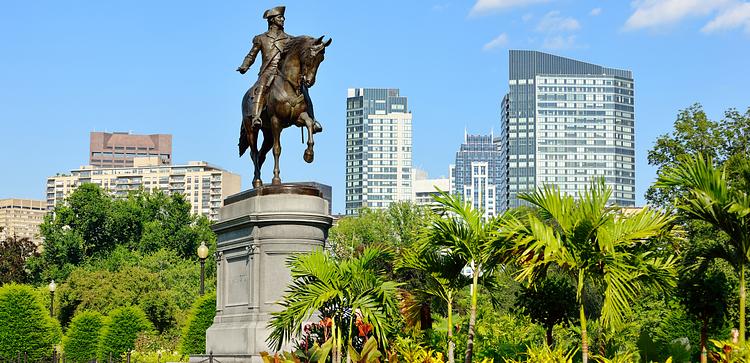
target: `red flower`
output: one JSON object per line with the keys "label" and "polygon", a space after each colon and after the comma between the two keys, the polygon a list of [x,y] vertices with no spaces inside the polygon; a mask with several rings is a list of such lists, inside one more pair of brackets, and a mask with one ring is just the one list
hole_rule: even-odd
{"label": "red flower", "polygon": [[370,332],[371,332],[373,327],[369,324],[364,323],[359,325],[358,326],[359,335],[363,337],[367,337]]}

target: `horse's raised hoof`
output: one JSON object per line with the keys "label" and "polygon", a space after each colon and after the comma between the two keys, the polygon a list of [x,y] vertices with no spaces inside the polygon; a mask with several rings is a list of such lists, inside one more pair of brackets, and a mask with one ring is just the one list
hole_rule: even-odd
{"label": "horse's raised hoof", "polygon": [[306,149],[303,156],[304,161],[305,161],[308,163],[312,163],[314,159],[314,154],[313,150],[310,149]]}
{"label": "horse's raised hoof", "polygon": [[274,177],[272,180],[272,185],[281,185],[281,179],[277,177]]}
{"label": "horse's raised hoof", "polygon": [[253,188],[257,189],[261,187],[262,187],[263,183],[262,183],[261,179],[254,179],[252,184],[253,186]]}

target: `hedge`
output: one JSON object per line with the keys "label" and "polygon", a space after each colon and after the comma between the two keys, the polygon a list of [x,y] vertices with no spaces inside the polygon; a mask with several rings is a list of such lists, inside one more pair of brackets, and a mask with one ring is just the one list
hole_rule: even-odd
{"label": "hedge", "polygon": [[121,359],[126,352],[134,349],[136,340],[139,333],[152,330],[152,326],[145,314],[138,306],[130,306],[112,310],[109,315],[107,321],[102,330],[97,353],[99,361],[108,361],[110,356],[116,361]]}
{"label": "hedge", "polygon": [[75,315],[72,320],[68,328],[67,333],[63,340],[64,350],[67,362],[79,363],[88,362],[95,359],[97,356],[98,343],[100,338],[100,334],[105,324],[105,317],[99,313],[94,311],[85,311]]}
{"label": "hedge", "polygon": [[180,349],[181,354],[205,354],[206,331],[211,325],[215,316],[216,310],[216,298],[215,294],[207,294],[197,299],[194,303],[189,314],[183,333]]}
{"label": "hedge", "polygon": [[35,289],[28,285],[22,285],[11,283],[0,287],[0,337],[0,359],[12,359],[25,352],[28,360],[33,361],[51,357],[53,345],[58,343],[61,335],[60,327],[49,315],[49,310],[43,306]]}

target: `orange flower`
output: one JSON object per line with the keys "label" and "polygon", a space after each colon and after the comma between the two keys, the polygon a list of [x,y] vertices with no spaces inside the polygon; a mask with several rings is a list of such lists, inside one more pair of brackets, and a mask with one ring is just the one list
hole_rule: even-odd
{"label": "orange flower", "polygon": [[372,330],[372,325],[364,323],[359,325],[358,326],[359,335],[363,337],[367,337],[367,336]]}
{"label": "orange flower", "polygon": [[321,321],[321,325],[325,326],[326,327],[331,327],[333,325],[333,321],[329,316]]}

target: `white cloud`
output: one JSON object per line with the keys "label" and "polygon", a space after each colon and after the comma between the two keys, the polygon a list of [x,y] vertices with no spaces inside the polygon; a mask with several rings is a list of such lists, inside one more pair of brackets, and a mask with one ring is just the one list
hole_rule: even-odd
{"label": "white cloud", "polygon": [[545,2],[549,0],[477,0],[470,12],[470,15],[485,15],[497,11],[504,10],[510,8],[528,5],[537,3]]}
{"label": "white cloud", "polygon": [[750,34],[750,3],[740,3],[727,9],[721,13],[702,28],[702,31],[708,33],[740,27],[744,27],[746,32]]}
{"label": "white cloud", "polygon": [[433,11],[440,12],[444,11],[449,8],[449,4],[448,3],[445,3],[441,4],[437,4],[433,5],[432,9]]}
{"label": "white cloud", "polygon": [[531,20],[533,18],[533,14],[531,13],[527,13],[522,16],[522,20],[523,22],[527,22]]}
{"label": "white cloud", "polygon": [[601,14],[602,10],[602,8],[596,7],[598,8],[594,8],[590,11],[589,15],[593,16],[597,16]]}
{"label": "white cloud", "polygon": [[635,9],[634,13],[628,18],[625,24],[625,29],[631,30],[645,28],[650,28],[663,26],[675,23],[687,17],[706,15],[731,3],[735,0],[636,0],[632,4]]}
{"label": "white cloud", "polygon": [[579,22],[575,19],[571,17],[562,17],[559,11],[552,11],[546,14],[545,14],[538,24],[536,30],[540,32],[549,32],[572,31],[576,30],[580,28]]}
{"label": "white cloud", "polygon": [[484,45],[482,49],[485,51],[487,51],[491,50],[495,48],[501,47],[507,44],[508,42],[508,37],[506,33],[502,33],[496,37],[489,42]]}
{"label": "white cloud", "polygon": [[542,47],[548,49],[553,50],[570,49],[576,47],[576,35],[563,36],[559,35],[557,36],[549,37],[544,40]]}

